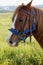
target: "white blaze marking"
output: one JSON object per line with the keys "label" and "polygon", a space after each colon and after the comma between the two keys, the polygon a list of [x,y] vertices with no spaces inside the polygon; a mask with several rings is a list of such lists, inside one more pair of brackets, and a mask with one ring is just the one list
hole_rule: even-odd
{"label": "white blaze marking", "polygon": [[18,14],[16,14],[16,15],[13,22],[12,27],[13,28],[15,29],[15,24]]}
{"label": "white blaze marking", "polygon": [[[12,28],[16,29],[15,28],[15,23],[18,15],[17,13],[14,19],[14,23],[13,21]],[[7,41],[9,44],[9,41],[13,33],[11,32],[9,32],[9,36],[8,36]]]}
{"label": "white blaze marking", "polygon": [[10,31],[7,39],[8,44],[9,42],[9,41],[12,35],[12,31],[11,33]]}

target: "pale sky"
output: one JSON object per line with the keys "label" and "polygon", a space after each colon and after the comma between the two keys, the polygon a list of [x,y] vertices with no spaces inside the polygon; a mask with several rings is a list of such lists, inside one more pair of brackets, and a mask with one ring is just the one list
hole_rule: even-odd
{"label": "pale sky", "polygon": [[[21,4],[22,3],[26,4],[30,2],[32,0],[0,0],[0,6],[5,6],[16,5],[17,6]],[[32,6],[33,5],[42,5],[43,4],[43,0],[33,0]]]}

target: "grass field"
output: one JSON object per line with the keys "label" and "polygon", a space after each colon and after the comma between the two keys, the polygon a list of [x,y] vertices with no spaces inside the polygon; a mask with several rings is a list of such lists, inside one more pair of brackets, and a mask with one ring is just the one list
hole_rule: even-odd
{"label": "grass field", "polygon": [[32,39],[32,43],[30,43],[29,38],[27,38],[25,44],[22,40],[17,47],[11,47],[7,44],[6,39],[8,35],[9,31],[7,30],[11,27],[12,21],[11,23],[12,13],[0,13],[0,65],[43,65],[43,51],[39,44],[38,43],[34,38],[33,36]]}

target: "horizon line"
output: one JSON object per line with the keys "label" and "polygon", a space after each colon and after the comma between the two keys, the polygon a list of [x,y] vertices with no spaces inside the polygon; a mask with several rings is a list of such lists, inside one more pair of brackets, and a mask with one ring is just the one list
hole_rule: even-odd
{"label": "horizon line", "polygon": [[[0,7],[7,7],[7,6],[17,6],[17,5],[6,5],[6,6],[0,6]],[[31,6],[38,6],[38,5],[43,5],[43,4],[38,4],[36,5],[35,4]],[[19,6],[19,5],[18,6]]]}

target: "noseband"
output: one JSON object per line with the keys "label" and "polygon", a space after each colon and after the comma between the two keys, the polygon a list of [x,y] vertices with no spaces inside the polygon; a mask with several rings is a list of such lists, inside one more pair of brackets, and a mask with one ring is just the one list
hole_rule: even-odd
{"label": "noseband", "polygon": [[[30,43],[31,41],[32,32],[36,30],[36,9],[34,9],[34,19],[32,24],[33,25],[29,27],[31,28],[26,30],[22,32],[21,31],[21,35],[20,32],[16,31],[18,30],[12,29],[14,28],[9,29],[12,33],[18,36],[19,36],[19,38],[23,40],[25,43],[26,37],[23,37],[24,34],[30,33],[29,37],[30,35]],[[23,10],[22,12],[25,12],[29,17],[30,13],[28,12]],[[28,19],[28,18],[27,17],[27,19]],[[31,23],[30,22],[30,24],[31,24]]]}

